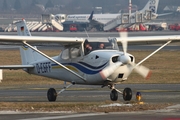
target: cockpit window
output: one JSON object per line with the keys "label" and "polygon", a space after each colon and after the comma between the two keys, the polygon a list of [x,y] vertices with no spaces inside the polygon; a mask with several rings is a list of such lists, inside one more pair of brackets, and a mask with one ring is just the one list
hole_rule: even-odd
{"label": "cockpit window", "polygon": [[70,50],[71,58],[75,58],[80,57],[81,53],[80,55],[80,49],[76,47],[72,47]]}
{"label": "cockpit window", "polygon": [[117,41],[110,40],[109,41],[101,42],[85,42],[84,45],[84,49],[85,55],[90,53],[91,51],[98,50],[103,50],[101,49],[106,50],[119,50],[119,48],[116,42]]}
{"label": "cockpit window", "polygon": [[69,59],[69,49],[64,49],[66,50],[63,50],[61,55],[62,59]]}
{"label": "cockpit window", "polygon": [[69,47],[63,50],[61,56],[61,58],[66,60],[67,59],[71,59],[76,58],[81,56],[82,51],[82,47],[78,46],[72,46],[70,47]]}

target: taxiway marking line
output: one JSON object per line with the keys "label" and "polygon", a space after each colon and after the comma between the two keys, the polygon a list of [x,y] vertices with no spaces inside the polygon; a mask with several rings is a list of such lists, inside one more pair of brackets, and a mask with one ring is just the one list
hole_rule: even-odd
{"label": "taxiway marking line", "polygon": [[47,120],[54,119],[52,120],[58,119],[71,118],[83,117],[94,116],[105,115],[105,113],[90,113],[88,114],[76,114],[72,115],[60,116],[46,117],[34,118],[20,119],[21,120]]}

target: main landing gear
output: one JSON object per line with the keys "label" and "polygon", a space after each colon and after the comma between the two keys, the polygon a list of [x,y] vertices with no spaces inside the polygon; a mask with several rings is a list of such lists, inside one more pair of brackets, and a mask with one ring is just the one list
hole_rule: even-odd
{"label": "main landing gear", "polygon": [[109,88],[113,89],[112,90],[110,94],[110,99],[113,101],[117,101],[118,99],[118,93],[122,94],[123,96],[124,101],[130,101],[132,97],[132,90],[130,88],[126,88],[122,91],[124,92],[122,92],[118,90],[113,86]]}
{"label": "main landing gear", "polygon": [[57,95],[57,93],[55,89],[54,88],[50,88],[47,92],[47,97],[50,102],[56,101]]}
{"label": "main landing gear", "polygon": [[75,82],[72,82],[72,83],[65,87],[57,93],[55,89],[54,88],[50,88],[47,92],[47,97],[49,102],[53,102],[56,101],[57,96],[68,88],[75,84]]}

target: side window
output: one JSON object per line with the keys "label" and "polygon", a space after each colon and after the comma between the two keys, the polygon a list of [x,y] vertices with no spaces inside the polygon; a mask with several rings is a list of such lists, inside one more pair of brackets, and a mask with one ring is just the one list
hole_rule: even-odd
{"label": "side window", "polygon": [[76,47],[77,48],[72,48],[70,49],[71,57],[72,58],[76,58],[81,56],[80,49]]}
{"label": "side window", "polygon": [[69,59],[69,49],[66,49],[62,51],[62,56],[61,54],[62,59]]}

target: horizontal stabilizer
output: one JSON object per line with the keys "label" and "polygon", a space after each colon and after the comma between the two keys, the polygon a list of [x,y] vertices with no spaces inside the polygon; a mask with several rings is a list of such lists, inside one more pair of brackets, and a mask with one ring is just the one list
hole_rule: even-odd
{"label": "horizontal stabilizer", "polygon": [[34,66],[32,65],[2,65],[1,64],[0,69],[15,69],[13,70],[17,69],[30,68],[34,68]]}
{"label": "horizontal stabilizer", "polygon": [[159,14],[158,13],[158,17],[163,16],[169,15],[174,13],[172,12],[169,13]]}

